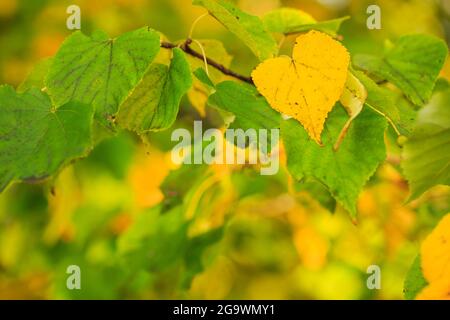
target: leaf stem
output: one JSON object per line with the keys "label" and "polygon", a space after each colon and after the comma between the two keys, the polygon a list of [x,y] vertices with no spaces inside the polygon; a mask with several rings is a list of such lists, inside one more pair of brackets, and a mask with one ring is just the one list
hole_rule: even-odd
{"label": "leaf stem", "polygon": [[198,45],[201,50],[202,53],[205,66],[206,74],[207,74],[209,78],[210,76],[208,68],[208,64],[206,58],[206,52],[203,46],[200,41],[193,39],[193,43],[194,42]]}
{"label": "leaf stem", "polygon": [[201,20],[205,17],[209,15],[209,12],[208,12],[206,13],[205,13],[200,16],[195,20],[191,26],[190,31],[188,37],[188,39],[191,39],[193,36],[194,31],[196,26],[200,20]]}
{"label": "leaf stem", "polygon": [[373,110],[385,118],[390,124],[394,130],[397,135],[397,136],[401,136],[401,133],[393,121],[393,120],[384,113],[380,111],[368,103],[366,101],[366,105],[370,107]]}
{"label": "leaf stem", "polygon": [[181,46],[168,42],[164,42],[166,41],[161,42],[161,47],[167,49],[171,49],[179,47],[186,53],[196,58],[202,60],[206,60],[207,64],[218,70],[224,74],[233,77],[242,81],[253,85],[253,81],[251,77],[245,76],[240,74],[209,58],[191,48],[190,45],[193,41],[191,39],[187,39]]}

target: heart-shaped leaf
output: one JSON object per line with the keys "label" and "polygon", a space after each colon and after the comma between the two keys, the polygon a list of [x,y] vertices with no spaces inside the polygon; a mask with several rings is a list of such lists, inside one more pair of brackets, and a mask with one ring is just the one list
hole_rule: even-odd
{"label": "heart-shaped leaf", "polygon": [[321,145],[321,135],[326,117],[342,94],[347,77],[349,61],[349,54],[343,46],[326,34],[316,31],[312,31],[298,37],[293,52],[293,58],[281,57],[270,59],[262,63],[253,71],[252,76],[258,90],[268,101],[272,108],[299,121],[304,127],[312,139]]}

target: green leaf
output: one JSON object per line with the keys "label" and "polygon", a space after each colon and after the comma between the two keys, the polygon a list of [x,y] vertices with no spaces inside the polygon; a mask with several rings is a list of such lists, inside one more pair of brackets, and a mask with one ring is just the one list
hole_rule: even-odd
{"label": "green leaf", "polygon": [[252,168],[248,167],[241,170],[233,172],[231,176],[231,180],[236,193],[241,200],[246,197],[264,196],[271,197],[275,197],[288,192],[288,187],[286,184],[287,174],[284,170],[280,170],[277,175],[269,176],[261,175],[260,173]]}
{"label": "green leaf", "polygon": [[386,88],[379,86],[377,83],[360,71],[355,71],[354,75],[359,79],[366,89],[368,93],[367,102],[368,104],[384,114],[391,119],[394,123],[398,124],[400,120],[400,116],[397,108],[395,103],[396,97],[394,92]]}
{"label": "green leaf", "polygon": [[104,32],[97,32],[89,37],[78,31],[66,39],[55,56],[46,79],[46,84],[49,93],[56,105],[61,105],[70,100],[75,100],[92,105],[96,111],[96,117],[102,124],[111,126],[111,116],[115,115],[121,102],[135,86],[143,76],[149,65],[159,52],[160,42],[160,35],[156,32],[146,27],[122,35],[114,39],[110,39]]}
{"label": "green leaf", "polygon": [[330,193],[326,186],[319,182],[315,179],[305,179],[294,184],[294,187],[297,192],[307,192],[315,199],[319,202],[321,206],[328,210],[329,212],[334,213],[336,209],[336,201]]}
{"label": "green leaf", "polygon": [[118,252],[127,262],[127,266],[131,265],[138,270],[144,268],[154,271],[161,271],[171,266],[180,261],[186,248],[188,239],[187,232],[188,223],[184,218],[184,213],[181,207],[176,207],[162,214],[159,207],[156,207],[139,214],[135,222],[120,237],[118,241]]}
{"label": "green leaf", "polygon": [[205,264],[203,260],[207,250],[213,245],[217,243],[223,238],[224,230],[224,226],[207,231],[204,233],[189,239],[184,258],[185,266],[185,270],[183,274],[182,285],[183,288],[188,289],[195,275],[201,272],[205,269]]}
{"label": "green leaf", "polygon": [[278,46],[271,34],[267,31],[263,22],[258,17],[245,13],[227,1],[221,0],[193,0],[193,4],[201,6],[207,9],[211,15],[226,27],[231,32],[243,41],[261,61],[274,57],[278,52]]}
{"label": "green leaf", "polygon": [[400,131],[400,133],[408,137],[412,134],[417,116],[417,109],[404,95],[397,93],[395,103],[398,110],[399,116],[400,118],[397,126]]}
{"label": "green leaf", "polygon": [[308,24],[315,24],[316,20],[309,14],[301,10],[290,8],[285,7],[276,9],[264,15],[262,19],[268,31],[273,32],[282,33],[286,33],[289,28],[295,27]]}
{"label": "green leaf", "polygon": [[190,222],[184,218],[185,213],[180,205],[164,212],[160,212],[161,207],[156,207],[141,213],[137,217],[135,222],[119,237],[118,244],[118,252],[123,261],[123,265],[128,267],[127,271],[131,268],[135,272],[144,269],[154,272],[164,272],[169,268],[182,266],[183,273],[173,274],[173,277],[178,277],[183,289],[188,289],[191,282],[195,275],[201,272],[204,268],[204,263],[203,259],[208,248],[220,241],[223,237],[224,227],[220,227],[192,237],[188,236],[188,229]]}
{"label": "green leaf", "polygon": [[434,87],[434,92],[440,91],[444,91],[450,89],[450,84],[448,80],[444,78],[439,78],[436,82],[435,89]]}
{"label": "green leaf", "polygon": [[388,119],[392,126],[402,134],[408,136],[411,134],[416,116],[416,111],[404,97],[388,89],[377,84],[370,78],[360,71],[355,71],[354,73],[364,86],[368,93],[366,104],[370,107],[376,110],[382,114]]}
{"label": "green leaf", "polygon": [[428,189],[438,184],[450,185],[450,153],[448,152],[450,143],[450,89],[436,93],[432,98],[429,104],[420,110],[414,132],[404,146],[403,155],[402,168],[410,186],[410,200],[415,199]]}
{"label": "green leaf", "polygon": [[206,72],[204,68],[200,67],[193,72],[194,76],[192,88],[189,90],[188,95],[189,100],[194,108],[198,111],[201,117],[206,117],[206,111],[207,101],[209,96],[215,90],[215,85],[213,81]]}
{"label": "green leaf", "polygon": [[[160,188],[164,196],[163,208],[161,209],[164,211],[168,210],[183,203],[184,198],[193,187],[201,181],[203,181],[207,175],[207,165],[192,165],[184,164],[179,168],[170,172],[161,185]],[[179,182],[183,180],[183,184]]]}
{"label": "green leaf", "polygon": [[124,102],[121,106],[118,116],[118,121],[120,125],[139,134],[143,134],[149,131],[162,130],[169,128],[175,122],[179,109],[179,105],[182,97],[188,91],[192,84],[191,71],[183,51],[176,47],[173,51],[173,56],[170,67],[160,64],[152,64],[142,80]]}
{"label": "green leaf", "polygon": [[427,281],[424,277],[421,267],[421,259],[419,254],[415,259],[408,272],[405,279],[404,284],[404,289],[403,291],[405,299],[411,300],[415,298],[418,293],[426,286],[429,285]]}
{"label": "green leaf", "polygon": [[351,18],[347,16],[345,17],[339,18],[331,20],[314,23],[308,24],[299,25],[286,28],[285,34],[289,35],[294,34],[306,32],[311,30],[315,30],[323,32],[328,34],[332,36],[336,36],[343,22]]}
{"label": "green leaf", "polygon": [[240,128],[246,130],[252,128],[256,130],[263,129],[272,129],[279,128],[281,119],[281,115],[270,107],[265,98],[261,96],[253,86],[245,84],[238,83],[234,81],[226,81],[216,85],[216,92],[209,97],[208,104],[232,113],[235,115],[235,119],[233,123],[233,128]]}
{"label": "green leaf", "polygon": [[309,138],[304,128],[294,119],[283,122],[281,126],[281,134],[286,149],[288,169],[296,180],[310,177],[315,178],[327,186],[335,199],[351,214],[352,218],[356,218],[356,202],[359,194],[366,182],[374,173],[379,164],[384,160],[386,155],[384,141],[384,132],[386,128],[386,121],[374,111],[366,107],[352,123],[338,150],[334,151],[333,146],[341,130],[348,118],[344,109],[340,106],[334,108],[327,120],[322,137],[324,147],[320,146]]}
{"label": "green leaf", "polygon": [[353,120],[359,115],[363,108],[365,104],[368,95],[367,91],[365,87],[353,73],[349,70],[348,74],[344,89],[340,98],[340,103],[346,110],[349,116],[349,118],[342,129],[336,142],[333,149],[337,150],[338,149],[348,130]]}
{"label": "green leaf", "polygon": [[[270,129],[275,129],[280,127],[281,115],[269,106],[265,98],[259,94],[255,87],[245,84],[238,83],[233,81],[226,81],[216,85],[216,92],[210,96],[208,103],[218,108],[234,114],[235,118],[230,127],[234,129],[241,129],[245,130],[252,129],[258,130],[267,128],[269,140],[271,135]],[[264,141],[259,142],[264,143]]]}
{"label": "green leaf", "polygon": [[195,76],[202,84],[211,89],[215,89],[215,85],[209,77],[204,68],[197,68],[193,73]]}
{"label": "green leaf", "polygon": [[354,59],[355,64],[360,68],[368,71],[379,78],[388,80],[394,84],[405,93],[405,94],[415,105],[422,106],[430,99],[434,86],[440,71],[446,59],[448,50],[446,44],[441,40],[432,36],[426,35],[408,35],[399,38],[393,47],[381,58],[369,55],[357,55]]}
{"label": "green leaf", "polygon": [[39,61],[28,75],[26,79],[21,83],[17,89],[17,92],[24,92],[33,87],[41,89],[45,87],[44,81],[52,62],[52,58],[46,58],[46,59]]}
{"label": "green leaf", "polygon": [[11,86],[0,86],[0,192],[13,180],[27,181],[33,181],[45,178],[54,173],[63,165],[76,158],[84,156],[91,147],[91,128],[93,111],[90,106],[76,102],[70,102],[56,109],[52,107],[50,99],[46,94],[35,88],[29,90],[24,93],[16,93]]}
{"label": "green leaf", "polygon": [[[217,83],[225,80],[225,75],[218,70],[212,67],[208,67],[208,74],[206,74],[206,69],[204,60],[188,55],[187,58],[191,67],[196,77],[193,80],[192,88],[189,90],[188,95],[189,100],[202,117],[206,117],[206,111],[207,99],[211,93],[212,83]],[[200,52],[204,51],[207,57],[219,63],[228,69],[232,60],[232,56],[228,54],[225,48],[221,42],[216,40],[198,40],[191,43],[191,48]]]}

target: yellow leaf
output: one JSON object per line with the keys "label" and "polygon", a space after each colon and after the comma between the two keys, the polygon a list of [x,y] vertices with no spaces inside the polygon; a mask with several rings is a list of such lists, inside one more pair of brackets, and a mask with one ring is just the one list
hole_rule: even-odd
{"label": "yellow leaf", "polygon": [[450,287],[450,214],[447,214],[440,222],[430,235],[426,238],[421,247],[421,259],[423,273],[428,282],[431,283],[438,281],[439,282],[448,284],[449,289]]}
{"label": "yellow leaf", "polygon": [[134,202],[138,208],[149,208],[156,205],[162,201],[164,197],[160,187],[160,185],[168,174],[171,169],[169,165],[171,163],[167,158],[168,155],[155,148],[151,147],[148,152],[138,152],[135,161],[130,169],[128,178],[135,197]]}
{"label": "yellow leaf", "polygon": [[362,110],[368,94],[366,89],[362,83],[349,71],[348,74],[344,89],[341,98],[340,96],[340,101],[346,110],[350,118],[347,121],[342,130],[334,147],[335,151],[338,149],[350,126],[353,120],[359,115]]}
{"label": "yellow leaf", "polygon": [[434,300],[439,299],[450,299],[450,214],[447,214],[440,222],[430,235],[426,238],[421,247],[421,263],[423,275],[429,283],[417,296],[416,299],[430,299]]}
{"label": "yellow leaf", "polygon": [[440,282],[441,281],[437,281],[430,284],[423,289],[416,297],[417,300],[450,300],[450,283]]}
{"label": "yellow leaf", "polygon": [[299,36],[293,50],[293,57],[280,57],[267,60],[260,64],[252,73],[253,80],[259,92],[266,98],[273,109],[296,119],[303,125],[312,139],[321,145],[321,134],[328,114],[342,94],[347,77],[347,71],[350,59],[348,51],[340,43],[323,33],[316,31],[311,31],[306,34]]}
{"label": "yellow leaf", "polygon": [[206,117],[206,106],[209,95],[211,90],[207,90],[209,89],[197,79],[193,79],[193,83],[192,87],[188,92],[188,98],[194,108],[195,108],[202,118]]}
{"label": "yellow leaf", "polygon": [[296,248],[300,258],[304,266],[309,269],[315,270],[319,270],[326,264],[328,251],[329,249],[327,240],[322,236],[313,228],[310,226],[306,226],[298,230],[294,234],[294,244]]}

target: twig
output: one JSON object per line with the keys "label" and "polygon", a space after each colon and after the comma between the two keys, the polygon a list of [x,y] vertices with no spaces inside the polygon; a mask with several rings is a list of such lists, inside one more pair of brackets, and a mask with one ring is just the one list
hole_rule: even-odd
{"label": "twig", "polygon": [[201,60],[206,60],[207,64],[213,67],[218,70],[222,73],[248,83],[253,84],[252,78],[237,73],[229,69],[223,65],[207,57],[205,57],[200,53],[191,48],[190,45],[192,42],[191,38],[182,43],[184,44],[178,45],[168,42],[164,41],[160,43],[162,48],[171,49],[179,47],[181,49],[186,53],[192,56]]}

